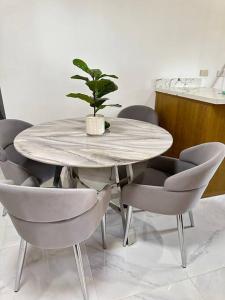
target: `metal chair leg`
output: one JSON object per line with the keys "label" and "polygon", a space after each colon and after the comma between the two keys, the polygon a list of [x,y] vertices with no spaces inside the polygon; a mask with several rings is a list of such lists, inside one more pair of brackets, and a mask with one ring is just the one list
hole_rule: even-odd
{"label": "metal chair leg", "polygon": [[177,222],[178,234],[180,249],[181,253],[182,267],[185,268],[186,268],[187,263],[186,262],[186,252],[184,240],[184,232],[183,219],[182,215],[177,215]]}
{"label": "metal chair leg", "polygon": [[124,248],[127,244],[129,231],[129,230],[131,222],[132,216],[132,206],[128,206],[127,210],[126,223],[124,238],[123,244]]}
{"label": "metal chair leg", "polygon": [[2,215],[4,218],[7,214],[7,210],[4,206],[3,208]]}
{"label": "metal chair leg", "polygon": [[194,221],[193,212],[191,211],[189,211],[189,216],[191,227],[194,227],[195,226]]}
{"label": "metal chair leg", "polygon": [[106,214],[105,214],[102,219],[101,221],[101,225],[102,239],[103,249],[106,249],[107,248],[106,241]]}
{"label": "metal chair leg", "polygon": [[27,242],[21,238],[19,253],[18,257],[17,266],[16,277],[15,282],[15,286],[14,290],[15,292],[19,291],[20,287],[20,281],[24,264],[25,257],[26,253],[27,246]]}
{"label": "metal chair leg", "polygon": [[78,271],[79,278],[83,295],[84,300],[88,300],[89,299],[88,296],[86,285],[84,273],[82,257],[81,252],[80,245],[78,244],[76,245],[73,246],[73,247],[76,263]]}

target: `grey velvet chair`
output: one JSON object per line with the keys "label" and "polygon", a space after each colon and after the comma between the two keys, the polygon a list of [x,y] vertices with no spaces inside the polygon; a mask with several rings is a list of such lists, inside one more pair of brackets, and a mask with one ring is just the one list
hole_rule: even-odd
{"label": "grey velvet chair", "polygon": [[[20,120],[10,119],[0,120],[0,146],[1,152],[5,152],[4,158],[3,162],[8,161],[18,165],[24,169],[30,176],[34,176],[38,179],[40,184],[41,184],[53,177],[55,175],[56,167],[54,166],[45,164],[31,160],[26,158],[16,151],[13,143],[15,138],[19,133],[28,128],[32,126],[31,124]],[[0,162],[3,173],[6,179],[11,179],[9,171],[6,172],[5,165],[7,168],[7,164]],[[1,156],[3,157],[3,153]],[[55,185],[57,184],[55,181]]]}
{"label": "grey velvet chair", "polygon": [[169,215],[176,215],[177,219],[178,233],[180,245],[182,262],[182,266],[186,268],[186,255],[184,243],[183,220],[182,215],[192,209],[197,204],[211,179],[223,160],[225,155],[225,145],[218,142],[212,142],[199,145],[192,147],[181,152],[179,159],[171,159],[160,157],[150,162],[150,166],[139,176],[134,181],[134,182],[123,187],[122,192],[122,203],[128,205],[126,220],[126,224],[124,240],[124,246],[126,246],[132,214],[132,207],[134,207],[155,213]]}
{"label": "grey velvet chair", "polygon": [[[25,168],[21,167],[21,166],[16,164],[11,161],[7,160],[7,155],[5,150],[3,150],[0,146],[0,166],[4,176],[6,180],[8,180],[12,182],[16,185],[22,185],[27,182],[27,178],[29,182],[30,181],[29,178],[32,178],[32,182],[35,182],[35,185],[39,187],[40,183],[38,179],[33,176],[30,176],[30,175]],[[2,215],[5,216],[7,213],[7,211],[5,207],[4,206]]]}
{"label": "grey velvet chair", "polygon": [[126,118],[131,119],[138,120],[151,123],[157,125],[158,125],[158,116],[156,111],[149,107],[142,105],[134,105],[125,108],[119,112],[118,117],[121,118]]}
{"label": "grey velvet chair", "polygon": [[[10,217],[21,239],[15,285],[15,291],[18,291],[20,286],[20,280],[24,263],[27,245],[29,243],[37,247],[48,249],[55,249],[60,248],[73,247],[75,258],[84,299],[88,300],[88,294],[86,286],[81,253],[80,244],[91,236],[104,217],[106,211],[110,200],[111,189],[108,185],[97,195],[96,190],[90,189],[61,189],[53,188],[51,189],[36,187],[37,183],[32,177],[29,177],[24,184],[30,186],[19,186],[0,183],[0,201],[7,210]],[[105,246],[105,231],[103,231],[103,242]],[[102,221],[102,228],[106,224]]]}
{"label": "grey velvet chair", "polygon": [[[137,120],[146,122],[151,123],[155,125],[159,124],[158,120],[158,116],[157,112],[153,109],[147,106],[141,105],[135,105],[124,108],[120,111],[117,117],[121,118],[125,118]],[[121,166],[118,168],[119,176],[119,177],[121,181],[121,186],[125,185],[128,181],[127,178],[127,174],[125,166]]]}

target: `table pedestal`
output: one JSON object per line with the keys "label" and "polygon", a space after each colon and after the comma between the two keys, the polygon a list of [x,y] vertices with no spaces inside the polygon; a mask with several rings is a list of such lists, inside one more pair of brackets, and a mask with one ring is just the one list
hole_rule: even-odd
{"label": "table pedestal", "polygon": [[[112,185],[112,195],[110,203],[110,207],[121,216],[121,218],[123,229],[125,232],[126,220],[126,215],[127,211],[126,207],[123,207],[121,203],[121,188],[119,174],[119,170],[117,166],[110,168],[71,168],[73,167],[64,168],[62,173],[63,183],[63,188],[92,188],[98,191],[102,190],[107,184]],[[136,176],[142,172],[145,167],[146,163],[138,163],[133,166],[129,165],[126,166],[127,180],[129,184],[133,181],[134,175]],[[131,226],[129,231],[128,242],[129,245],[135,243],[136,239],[136,233],[133,227]]]}

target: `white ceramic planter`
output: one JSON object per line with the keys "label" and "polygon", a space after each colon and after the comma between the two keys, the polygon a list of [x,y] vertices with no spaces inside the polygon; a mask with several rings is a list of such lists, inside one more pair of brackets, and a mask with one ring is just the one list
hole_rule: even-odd
{"label": "white ceramic planter", "polygon": [[86,133],[90,135],[100,135],[104,134],[105,130],[105,120],[103,115],[99,115],[97,114],[96,116],[92,115],[87,115],[86,118]]}

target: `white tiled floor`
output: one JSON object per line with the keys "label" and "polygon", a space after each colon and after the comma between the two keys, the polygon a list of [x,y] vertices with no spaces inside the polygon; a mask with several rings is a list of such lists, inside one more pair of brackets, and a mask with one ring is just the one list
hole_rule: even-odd
{"label": "white tiled floor", "polygon": [[[147,212],[135,213],[133,223],[137,233],[137,242],[130,247],[122,248],[122,229],[120,217],[110,209],[108,213],[107,228],[108,250],[101,250],[101,236],[99,228],[81,249],[83,253],[90,300],[177,300],[225,300],[225,197],[222,197],[203,199],[194,211],[196,228],[186,228],[185,233],[188,256],[188,268],[183,270],[180,266],[180,255],[178,245],[176,226],[176,221],[174,217],[154,215]],[[18,235],[14,229],[8,216],[0,217],[0,300],[34,300],[38,299],[43,300],[61,300],[82,299],[75,263],[73,259],[72,249],[44,251],[30,246],[28,252],[22,280],[21,290],[17,293],[13,293],[13,288],[19,241]],[[189,225],[188,217],[186,216],[184,224]]]}

